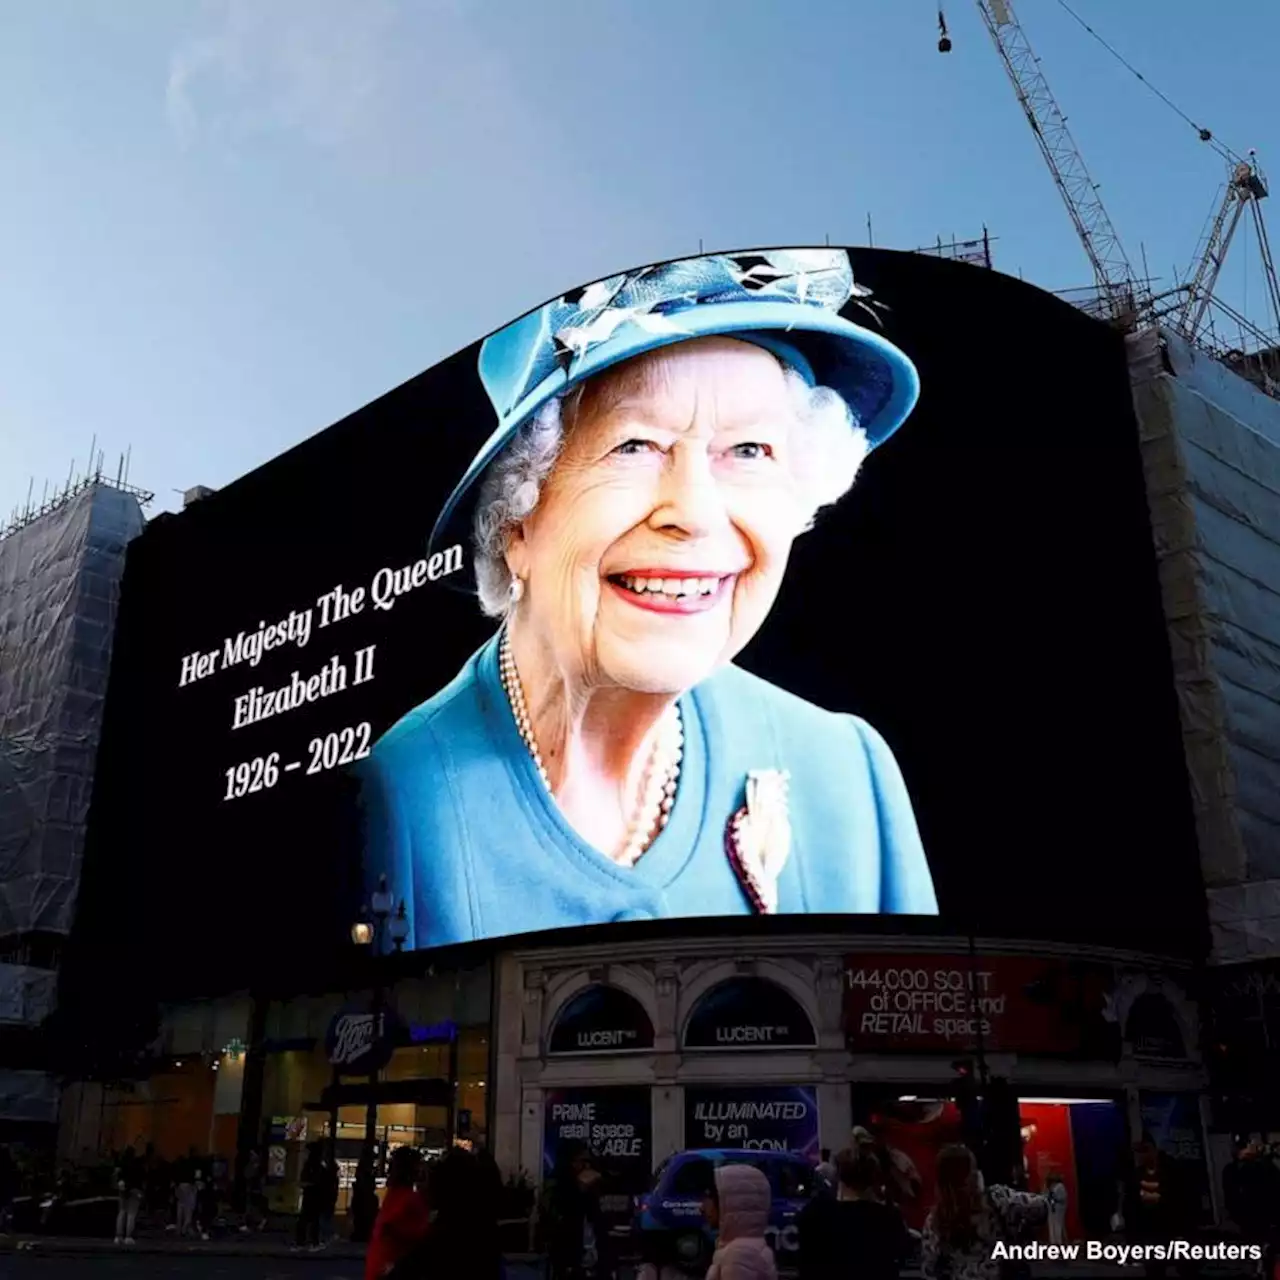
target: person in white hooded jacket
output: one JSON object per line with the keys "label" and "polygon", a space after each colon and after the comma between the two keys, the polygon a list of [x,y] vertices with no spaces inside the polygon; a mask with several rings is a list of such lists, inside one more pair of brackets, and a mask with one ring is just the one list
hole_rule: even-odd
{"label": "person in white hooded jacket", "polygon": [[719,1166],[715,1173],[714,1190],[704,1203],[704,1213],[709,1224],[718,1230],[718,1240],[706,1280],[777,1280],[777,1270],[773,1252],[765,1237],[771,1206],[771,1190],[767,1176],[756,1167],[744,1163]]}

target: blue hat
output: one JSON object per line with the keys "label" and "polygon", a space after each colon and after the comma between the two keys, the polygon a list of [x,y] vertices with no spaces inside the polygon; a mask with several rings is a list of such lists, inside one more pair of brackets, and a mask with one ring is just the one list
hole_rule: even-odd
{"label": "blue hat", "polygon": [[869,289],[855,284],[847,252],[839,249],[776,249],[690,258],[630,271],[567,293],[498,331],[481,344],[477,372],[499,419],[443,507],[430,538],[431,550],[460,540],[464,501],[488,466],[517,432],[546,402],[605,369],[650,350],[692,338],[730,335],[769,349],[813,385],[827,386],[840,394],[854,411],[872,449],[886,439],[906,420],[919,395],[919,375],[906,355],[880,335],[838,314],[851,299],[874,320]]}

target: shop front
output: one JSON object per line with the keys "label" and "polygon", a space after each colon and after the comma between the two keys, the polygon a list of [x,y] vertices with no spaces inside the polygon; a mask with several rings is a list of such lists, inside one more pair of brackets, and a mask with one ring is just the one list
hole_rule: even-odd
{"label": "shop front", "polygon": [[[856,1082],[852,1102],[854,1121],[872,1132],[889,1162],[894,1194],[910,1226],[920,1229],[934,1197],[934,1171],[941,1148],[957,1141],[976,1146],[984,1095],[1008,1090],[1016,1132],[1009,1143],[1015,1162],[987,1174],[1041,1192],[1060,1182],[1066,1193],[1063,1239],[1104,1236],[1119,1205],[1117,1189],[1132,1166],[1132,1145],[1145,1138],[1155,1143],[1181,1192],[1186,1213],[1201,1224],[1213,1218],[1201,1119],[1204,1073],[1187,1051],[1195,1015],[1183,992],[1159,973],[1128,971],[1112,962],[1075,957],[966,953],[849,955],[845,959],[844,1023],[852,1056],[891,1056],[899,1068],[896,1082]],[[939,1090],[934,1071],[906,1079],[901,1070],[925,1057],[949,1065],[948,1087]]]}
{"label": "shop front", "polygon": [[379,1187],[383,1185],[386,1156],[398,1146],[411,1145],[432,1156],[454,1144],[473,1145],[487,1140],[490,1044],[488,971],[399,983],[376,1019],[368,996],[340,996],[292,1001],[272,1011],[264,1074],[261,1128],[265,1139],[268,1192],[273,1205],[285,1211],[297,1209],[302,1166],[309,1146],[319,1141],[336,1162],[339,1174],[339,1213],[345,1212],[365,1143],[369,1103],[374,1107],[374,1155]]}
{"label": "shop front", "polygon": [[227,1165],[234,1161],[243,1100],[247,1044],[251,1036],[251,1001],[244,996],[165,1006],[160,1013],[159,1033],[149,1057],[140,1059],[134,1076],[109,1080],[69,1080],[64,1083],[59,1110],[58,1152],[62,1162],[84,1166],[103,1161],[130,1145],[140,1152],[150,1149],[157,1158],[172,1162],[193,1152]]}
{"label": "shop front", "polygon": [[673,1153],[698,1147],[792,1151],[813,1160],[848,1145],[854,1124],[868,1127],[886,1148],[905,1205],[918,1226],[934,1194],[932,1172],[940,1146],[970,1137],[955,1098],[962,1076],[1001,1083],[1010,1095],[1020,1180],[1037,1190],[1059,1178],[1068,1189],[1067,1231],[1081,1235],[1106,1226],[1115,1207],[1115,1189],[1135,1142],[1146,1133],[1171,1160],[1180,1159],[1198,1211],[1209,1213],[1201,1119],[1205,1081],[1193,1008],[1176,974],[1144,959],[982,943],[974,952],[955,947],[955,940],[913,940],[912,952],[884,949],[882,940],[816,937],[736,946],[723,940],[511,952],[499,958],[493,1133],[495,1154],[504,1168],[553,1178],[567,1151],[587,1149],[608,1180],[620,1215],[627,1198],[648,1189],[656,1169]]}
{"label": "shop front", "polygon": [[814,961],[776,955],[747,961],[711,952],[685,942],[682,955],[576,949],[505,955],[499,963],[494,1152],[507,1171],[526,1170],[543,1179],[554,1177],[569,1151],[588,1150],[609,1183],[611,1201],[620,1219],[630,1212],[631,1198],[649,1189],[655,1170],[669,1155],[684,1148],[745,1147],[799,1151],[815,1159],[829,1136],[848,1133],[847,1077],[839,1074],[843,1050],[839,1030],[839,968],[830,961],[817,976]]}

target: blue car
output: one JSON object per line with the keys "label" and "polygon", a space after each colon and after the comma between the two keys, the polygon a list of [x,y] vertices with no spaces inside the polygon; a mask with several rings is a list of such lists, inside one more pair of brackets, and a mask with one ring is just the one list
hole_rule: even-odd
{"label": "blue car", "polygon": [[694,1275],[706,1270],[714,1250],[715,1233],[704,1220],[702,1204],[718,1166],[744,1162],[760,1169],[769,1179],[773,1196],[767,1238],[781,1265],[794,1265],[798,1244],[795,1218],[814,1193],[819,1175],[803,1156],[788,1152],[757,1150],[706,1149],[678,1153],[665,1160],[656,1172],[651,1192],[636,1199],[633,1236],[644,1261],[660,1266],[674,1266]]}

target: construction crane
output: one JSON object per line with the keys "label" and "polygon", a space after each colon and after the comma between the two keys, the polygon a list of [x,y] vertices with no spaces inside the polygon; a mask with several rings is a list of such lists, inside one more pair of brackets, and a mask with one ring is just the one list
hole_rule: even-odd
{"label": "construction crane", "polygon": [[[1231,166],[1226,192],[1201,243],[1187,283],[1153,298],[1148,282],[1136,276],[1085,163],[1010,0],[974,0],[997,51],[1093,269],[1101,314],[1126,331],[1171,317],[1171,327],[1203,349],[1238,366],[1256,363],[1265,375],[1262,385],[1273,394],[1280,394],[1280,287],[1261,206],[1269,191],[1252,151],[1245,161],[1173,102],[1112,47],[1064,0],[1057,4]],[[1268,331],[1244,317],[1215,293],[1227,252],[1247,211],[1256,233],[1273,328]],[[1256,348],[1253,358],[1219,340],[1213,329],[1215,311],[1238,330],[1242,342]],[[942,4],[938,4],[939,52],[949,53],[953,47]]]}
{"label": "construction crane", "polygon": [[[1135,322],[1140,304],[1133,270],[1093,180],[1035,54],[1009,0],[976,0],[981,17],[992,39],[1092,267],[1099,296],[1110,319],[1127,326]],[[940,51],[949,52],[950,42],[940,10]]]}
{"label": "construction crane", "polygon": [[1260,202],[1268,196],[1268,188],[1252,151],[1248,159],[1234,161],[1222,200],[1197,253],[1191,277],[1185,288],[1186,295],[1173,323],[1179,332],[1192,341],[1203,342],[1208,338],[1205,331],[1217,284],[1228,251],[1247,210],[1251,215],[1259,248],[1272,324],[1280,330],[1280,287]]}

